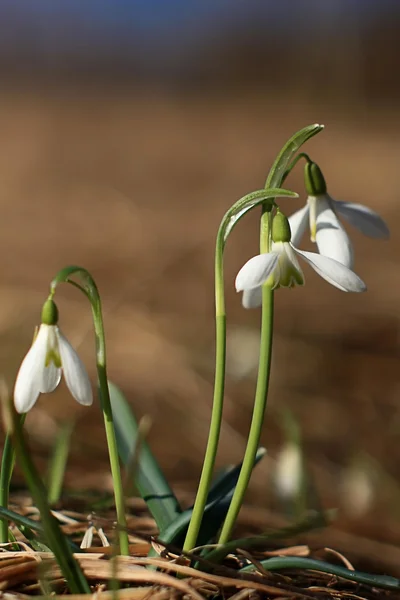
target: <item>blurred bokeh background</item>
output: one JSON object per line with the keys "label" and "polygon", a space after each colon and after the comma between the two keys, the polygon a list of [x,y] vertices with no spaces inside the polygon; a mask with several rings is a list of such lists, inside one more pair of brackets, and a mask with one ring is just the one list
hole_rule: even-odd
{"label": "blurred bokeh background", "polygon": [[[400,436],[399,326],[400,322],[399,227],[400,95],[400,5],[393,0],[279,0],[126,1],[86,0],[20,2],[0,1],[0,183],[2,264],[0,318],[2,372],[12,386],[22,356],[27,350],[53,275],[66,264],[79,264],[91,270],[102,292],[108,341],[109,375],[127,393],[138,417],[148,413],[154,421],[149,440],[169,478],[189,496],[195,492],[207,435],[213,386],[213,255],[216,231],[223,213],[238,197],[261,187],[274,157],[288,137],[308,123],[323,122],[327,128],[305,148],[324,170],[330,193],[339,199],[364,203],[378,211],[389,223],[393,235],[389,242],[367,240],[349,228],[356,248],[356,270],[370,287],[364,295],[342,294],[306,270],[306,288],[277,293],[273,376],[263,440],[269,456],[256,470],[247,502],[254,507],[241,516],[247,530],[262,531],[280,511],[273,484],[277,458],[285,443],[281,411],[289,408],[300,427],[306,463],[323,507],[340,507],[339,519],[321,539],[383,569],[399,570]],[[240,461],[251,416],[257,358],[259,313],[244,311],[232,285],[238,268],[258,249],[258,215],[248,216],[229,241],[226,263],[229,357],[224,429],[218,465]],[[74,416],[77,420],[67,478],[70,487],[111,487],[100,408],[81,409],[62,388],[51,396],[42,397],[27,421],[32,447],[43,468],[60,424]],[[93,340],[89,307],[76,291],[66,286],[57,293],[62,329],[81,354],[95,383]],[[289,179],[287,185],[301,194],[301,200],[282,203],[288,212],[299,208],[305,197],[301,167]]]}

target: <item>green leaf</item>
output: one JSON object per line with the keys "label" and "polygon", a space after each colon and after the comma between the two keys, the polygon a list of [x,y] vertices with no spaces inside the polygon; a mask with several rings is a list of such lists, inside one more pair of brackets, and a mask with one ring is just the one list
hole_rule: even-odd
{"label": "green leaf", "polygon": [[[217,478],[213,483],[208,494],[203,518],[198,537],[198,545],[203,545],[209,543],[219,530],[225,517],[235,488],[238,480],[242,464],[242,463],[230,468],[224,473],[220,473]],[[160,531],[159,537],[160,541],[178,547],[182,546],[189,524],[193,510],[192,506],[179,515],[166,529]],[[265,448],[260,448],[256,454],[255,466],[262,458],[266,452]],[[153,551],[150,551],[150,556],[157,554]]]}
{"label": "green leaf", "polygon": [[50,548],[39,540],[31,528],[24,526],[20,526],[19,529],[29,542],[32,547],[35,551],[42,552],[51,552]]}
{"label": "green leaf", "polygon": [[314,124],[302,129],[293,135],[286,143],[277,157],[269,173],[265,184],[265,188],[270,188],[279,187],[282,183],[283,177],[288,166],[291,161],[304,143],[324,129],[324,125]]}
{"label": "green leaf", "polygon": [[56,504],[59,500],[61,494],[65,471],[70,447],[71,437],[74,427],[74,421],[68,421],[62,425],[57,435],[53,450],[49,468],[48,479],[48,500],[51,505]]}
{"label": "green leaf", "polygon": [[[315,559],[298,557],[276,557],[260,561],[260,565],[266,570],[271,571],[287,569],[310,569],[330,574],[359,583],[382,588],[400,590],[400,580],[394,577],[383,575],[376,575],[348,569],[344,567]],[[240,569],[240,572],[251,572],[257,568],[252,564]]]}
{"label": "green leaf", "polygon": [[251,210],[255,207],[261,205],[270,204],[272,209],[274,198],[279,197],[297,198],[298,194],[289,190],[272,187],[267,189],[257,190],[246,195],[238,200],[226,213],[223,218],[219,229],[218,236],[225,243],[228,237],[240,219]]}
{"label": "green leaf", "polygon": [[[42,526],[40,522],[35,521],[27,517],[23,516],[16,512],[5,508],[0,506],[0,517],[9,522],[11,521],[17,524],[19,528],[23,530],[24,535],[28,538],[25,531],[36,532],[41,538],[45,538],[45,534]],[[79,547],[75,544],[65,535],[69,545],[74,552],[79,552]]]}
{"label": "green leaf", "polygon": [[[141,445],[140,455],[135,473],[135,484],[141,496],[145,501],[151,514],[155,520],[160,531],[164,530],[175,520],[181,509],[177,499],[162,472],[148,444],[144,441]],[[120,389],[113,382],[108,383],[119,455],[124,465],[129,465],[134,448],[138,430],[138,425],[129,403]]]}

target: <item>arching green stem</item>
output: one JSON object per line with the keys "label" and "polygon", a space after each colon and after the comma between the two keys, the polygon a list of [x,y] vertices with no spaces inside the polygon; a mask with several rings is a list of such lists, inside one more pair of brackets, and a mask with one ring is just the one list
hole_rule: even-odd
{"label": "arching green stem", "polygon": [[224,292],[223,263],[223,254],[224,248],[223,229],[220,227],[217,237],[215,256],[215,289],[216,351],[215,374],[213,402],[211,420],[207,445],[197,494],[183,549],[188,551],[195,547],[203,516],[214,468],[221,428],[223,408],[225,377],[226,349],[226,318]]}
{"label": "arching green stem", "polygon": [[[85,293],[91,304],[96,343],[96,361],[101,408],[103,413],[113,484],[119,534],[120,552],[124,555],[129,555],[129,541],[126,529],[126,522],[125,505],[119,460],[108,385],[106,358],[106,349],[104,328],[100,296],[96,284],[88,271],[80,267],[72,266],[61,270],[53,280],[51,286],[52,295],[59,283],[70,283]],[[83,284],[82,286],[71,279],[73,276],[79,277]]]}
{"label": "arching green stem", "polygon": [[[242,467],[237,484],[219,539],[219,544],[224,544],[229,540],[238,515],[251,477],[260,440],[267,398],[270,373],[271,367],[272,347],[273,320],[274,298],[273,291],[269,285],[265,284],[262,291],[262,311],[260,345],[259,364],[255,400],[251,425]],[[260,253],[267,253],[270,247],[271,213],[270,207],[265,206],[262,213],[260,231]]]}
{"label": "arching green stem", "polygon": [[284,182],[290,173],[299,161],[304,158],[307,162],[312,162],[311,159],[307,153],[302,152],[298,154],[297,154],[286,169],[282,177],[282,183]]}

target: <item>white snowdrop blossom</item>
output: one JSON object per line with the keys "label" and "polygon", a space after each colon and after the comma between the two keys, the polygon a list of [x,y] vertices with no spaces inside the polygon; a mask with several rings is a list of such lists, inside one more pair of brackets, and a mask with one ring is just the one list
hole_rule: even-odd
{"label": "white snowdrop blossom", "polygon": [[353,247],[350,238],[340,222],[338,216],[342,217],[366,236],[377,239],[387,239],[389,235],[389,229],[385,222],[376,212],[361,204],[339,201],[333,199],[326,191],[326,185],[320,170],[315,163],[306,164],[305,175],[306,188],[309,194],[305,206],[291,215],[289,219],[292,235],[291,240],[294,246],[298,246],[309,225],[311,241],[316,242],[319,253],[338,261],[349,268],[353,268],[354,260]]}
{"label": "white snowdrop blossom", "polygon": [[255,308],[261,306],[262,300],[262,285],[268,281],[272,288],[285,287],[292,287],[304,284],[304,276],[296,255],[300,256],[307,263],[324,279],[332,285],[345,292],[362,292],[366,290],[366,285],[355,273],[337,261],[316,253],[301,251],[293,246],[290,242],[272,242],[271,252],[253,257],[241,268],[236,278],[235,286],[237,292],[243,291],[242,305],[246,308]]}
{"label": "white snowdrop blossom", "polygon": [[324,279],[332,285],[345,292],[362,292],[366,290],[366,285],[354,272],[338,261],[320,254],[306,251],[301,251],[292,244],[290,240],[290,229],[287,218],[283,214],[279,213],[274,217],[272,237],[278,241],[271,241],[271,252],[258,255],[250,259],[240,270],[236,278],[235,285],[237,293],[243,291],[242,303],[245,308],[255,308],[262,305],[262,286],[267,282],[273,289],[281,287],[291,287],[304,284],[304,275],[297,259],[298,255],[307,263]]}
{"label": "white snowdrop blossom", "polygon": [[77,354],[57,325],[42,323],[35,339],[20,367],[17,377],[14,392],[14,404],[18,413],[26,413],[33,407],[38,398],[40,393],[48,393],[54,391],[60,382],[62,372],[64,375],[66,383],[73,397],[81,404],[87,406],[92,404],[93,398],[91,385],[85,368]]}
{"label": "white snowdrop blossom", "polygon": [[280,452],[277,458],[275,474],[275,483],[277,491],[280,497],[286,499],[290,499],[297,496],[301,489],[303,477],[303,462],[300,448],[295,443],[288,443]]}

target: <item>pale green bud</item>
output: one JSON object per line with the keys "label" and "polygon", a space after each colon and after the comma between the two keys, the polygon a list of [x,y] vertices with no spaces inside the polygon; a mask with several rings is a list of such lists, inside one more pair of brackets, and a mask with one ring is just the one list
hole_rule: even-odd
{"label": "pale green bud", "polygon": [[313,162],[307,162],[304,169],[305,186],[307,191],[308,195],[313,197],[323,195],[327,193],[327,188],[325,180],[321,170],[317,164]]}
{"label": "pale green bud", "polygon": [[279,211],[278,211],[274,217],[272,223],[272,242],[290,242],[291,238],[291,231],[289,222],[286,216]]}
{"label": "pale green bud", "polygon": [[51,298],[47,299],[42,308],[41,320],[42,324],[54,326],[58,323],[58,309],[54,301]]}

